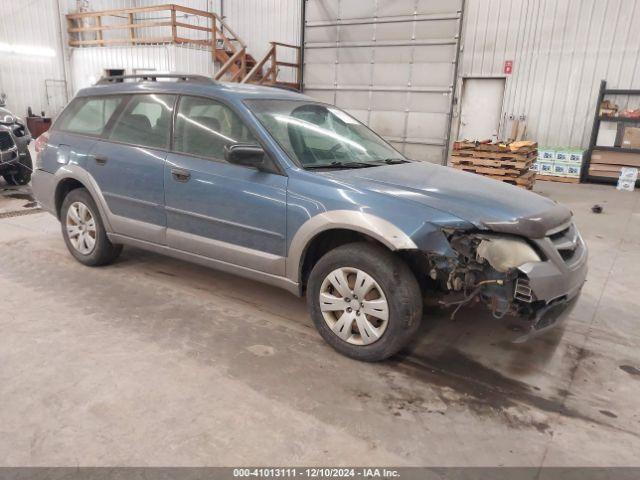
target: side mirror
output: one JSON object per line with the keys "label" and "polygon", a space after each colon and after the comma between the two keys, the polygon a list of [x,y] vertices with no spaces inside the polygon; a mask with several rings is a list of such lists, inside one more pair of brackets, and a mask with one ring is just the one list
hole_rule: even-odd
{"label": "side mirror", "polygon": [[266,156],[262,147],[251,144],[231,144],[224,147],[224,157],[227,162],[233,164],[256,168],[259,170],[265,169],[266,163]]}

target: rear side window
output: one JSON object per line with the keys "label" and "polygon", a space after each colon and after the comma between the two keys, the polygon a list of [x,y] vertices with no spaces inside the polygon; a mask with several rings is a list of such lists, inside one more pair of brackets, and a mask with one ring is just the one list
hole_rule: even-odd
{"label": "rear side window", "polygon": [[180,100],[176,119],[174,135],[174,150],[180,152],[219,159],[224,159],[224,147],[229,144],[242,143],[258,144],[254,137],[236,114],[228,107],[214,100],[204,98],[184,96]]}
{"label": "rear side window", "polygon": [[105,127],[117,108],[123,100],[123,96],[104,96],[100,97],[86,97],[76,98],[66,110],[62,114],[56,125],[57,129],[68,132],[99,136],[103,133]]}
{"label": "rear side window", "polygon": [[164,149],[168,148],[170,128],[175,96],[159,94],[146,94],[144,95],[133,95],[112,129],[109,139],[120,142],[155,148]]}

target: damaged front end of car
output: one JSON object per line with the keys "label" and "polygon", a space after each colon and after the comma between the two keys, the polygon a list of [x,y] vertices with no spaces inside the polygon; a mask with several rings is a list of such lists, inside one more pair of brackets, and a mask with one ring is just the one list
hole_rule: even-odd
{"label": "damaged front end of car", "polygon": [[507,233],[497,233],[493,231],[464,231],[443,229],[443,233],[451,248],[445,253],[426,253],[423,274],[427,276],[428,291],[439,293],[440,305],[452,308],[452,319],[463,306],[478,303],[485,305],[495,318],[500,319],[506,316],[515,317],[525,333],[514,341],[524,341],[558,324],[560,319],[566,316],[575,302],[586,276],[586,247],[574,224],[569,220],[533,239]]}

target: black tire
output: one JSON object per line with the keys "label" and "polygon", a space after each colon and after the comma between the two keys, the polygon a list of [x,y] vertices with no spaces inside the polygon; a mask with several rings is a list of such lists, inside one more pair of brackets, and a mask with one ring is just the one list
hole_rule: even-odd
{"label": "black tire", "polygon": [[[61,208],[60,217],[62,234],[66,245],[73,257],[81,263],[88,266],[100,266],[112,263],[120,254],[122,250],[122,245],[111,243],[108,238],[98,209],[93,199],[88,191],[83,188],[79,188],[70,191],[64,199]],[[93,250],[87,254],[83,254],[74,247],[70,241],[66,226],[67,213],[71,205],[78,201],[85,205],[88,209],[95,222],[95,244]]]}
{"label": "black tire", "polygon": [[8,173],[3,174],[4,179],[9,185],[20,186],[28,184],[31,180],[33,166],[30,152],[27,151],[25,156],[21,158],[17,164],[15,169]]}
{"label": "black tire", "polygon": [[[399,352],[415,335],[420,325],[423,308],[421,292],[417,280],[407,265],[399,258],[383,247],[363,242],[348,244],[338,247],[324,255],[313,268],[310,274],[307,287],[307,304],[316,328],[327,343],[340,353],[358,360],[370,362],[381,361]],[[375,342],[364,345],[355,345],[342,339],[330,329],[322,313],[320,305],[320,294],[323,282],[330,273],[339,268],[353,268],[361,270],[373,278],[381,288],[387,300],[389,313],[386,329]]]}

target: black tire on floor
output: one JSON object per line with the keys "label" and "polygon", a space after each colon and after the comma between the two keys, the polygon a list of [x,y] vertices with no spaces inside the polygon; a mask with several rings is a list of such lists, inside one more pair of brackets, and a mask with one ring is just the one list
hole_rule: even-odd
{"label": "black tire on floor", "polygon": [[[122,250],[122,245],[111,243],[107,237],[105,228],[98,209],[93,199],[88,191],[83,188],[78,188],[70,191],[63,200],[60,216],[62,234],[65,242],[70,253],[81,263],[88,266],[99,266],[106,265],[113,262],[120,254]],[[86,205],[95,221],[96,231],[95,245],[92,251],[88,254],[84,254],[77,250],[70,242],[66,226],[67,213],[71,205],[76,202],[80,202]]]}
{"label": "black tire on floor", "polygon": [[10,173],[3,174],[4,179],[9,185],[20,186],[25,185],[29,183],[31,179],[32,171],[33,166],[31,157],[29,152],[27,151],[25,156],[19,160],[16,170]]}
{"label": "black tire on floor", "polygon": [[[327,343],[340,353],[358,360],[371,362],[383,360],[397,353],[414,337],[420,325],[423,308],[421,291],[414,275],[404,261],[382,246],[363,242],[342,245],[327,253],[316,263],[310,274],[307,287],[307,304],[316,328]],[[367,345],[355,345],[343,340],[333,332],[323,317],[320,305],[320,294],[323,281],[334,270],[346,267],[356,268],[370,275],[380,286],[388,302],[389,315],[387,328],[378,340]]]}

